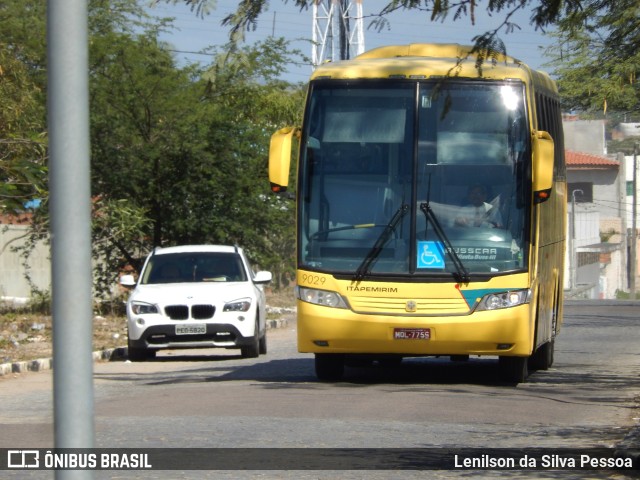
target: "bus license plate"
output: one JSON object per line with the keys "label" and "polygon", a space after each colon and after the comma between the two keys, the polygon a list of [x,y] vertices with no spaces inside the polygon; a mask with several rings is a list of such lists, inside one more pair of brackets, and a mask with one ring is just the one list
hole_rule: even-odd
{"label": "bus license plate", "polygon": [[409,340],[413,339],[420,340],[430,340],[430,329],[426,328],[394,328],[394,339],[403,340]]}
{"label": "bus license plate", "polygon": [[175,330],[176,335],[193,335],[206,334],[206,325],[202,324],[198,325],[198,324],[192,325],[176,325]]}

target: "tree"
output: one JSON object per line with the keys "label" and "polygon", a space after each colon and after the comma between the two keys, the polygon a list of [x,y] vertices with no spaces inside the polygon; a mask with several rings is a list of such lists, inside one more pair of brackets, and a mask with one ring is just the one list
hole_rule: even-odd
{"label": "tree", "polygon": [[[284,41],[272,39],[253,47],[239,48],[233,45],[216,55],[216,62],[206,72],[195,65],[178,69],[164,45],[158,44],[156,31],[152,29],[136,35],[118,32],[107,32],[93,39],[91,51],[91,126],[94,191],[112,206],[120,206],[126,198],[128,207],[144,213],[148,223],[141,222],[139,236],[127,228],[128,242],[107,241],[113,252],[102,251],[103,257],[130,261],[155,246],[202,243],[242,244],[252,260],[264,267],[282,269],[282,236],[293,236],[292,212],[272,206],[273,200],[266,195],[268,188],[266,169],[270,134],[281,124],[296,121],[302,99],[302,89],[277,80],[285,58],[293,54]],[[293,264],[292,245],[286,256],[290,271]],[[101,232],[109,232],[107,208]],[[278,219],[288,214],[287,222]]]}
{"label": "tree", "polygon": [[23,211],[27,202],[46,196],[46,137],[44,133],[42,105],[37,100],[40,94],[39,88],[31,82],[25,65],[11,54],[9,49],[0,44],[0,100],[3,106],[0,112],[0,210],[7,212]]}
{"label": "tree", "polygon": [[608,112],[614,110],[625,113],[628,119],[640,119],[640,86],[637,79],[640,68],[640,6],[635,0],[620,0],[613,5],[611,9],[603,11],[597,9],[593,6],[575,18],[564,18],[559,21],[557,32],[553,35],[559,40],[547,52],[552,58],[550,64],[555,68],[554,73],[558,78],[558,84],[561,91],[565,108],[585,112]]}
{"label": "tree", "polygon": [[93,191],[112,199],[129,199],[135,205],[147,210],[152,220],[152,231],[147,232],[151,245],[161,245],[165,223],[169,223],[180,208],[173,200],[176,185],[192,158],[198,158],[203,142],[199,126],[202,122],[204,113],[197,90],[191,80],[192,71],[188,69],[177,69],[171,56],[156,40],[155,31],[137,35],[109,32],[93,40],[91,51],[91,128],[93,169]]}
{"label": "tree", "polygon": [[304,90],[300,87],[277,80],[289,58],[299,56],[300,52],[292,51],[284,40],[272,38],[253,46],[240,48],[232,44],[216,55],[216,60],[202,76],[207,82],[207,98],[216,114],[211,117],[209,128],[211,154],[219,163],[224,181],[215,185],[215,202],[202,210],[204,215],[214,212],[229,212],[225,215],[218,215],[211,219],[212,236],[222,243],[235,243],[245,246],[250,257],[264,267],[273,271],[277,286],[293,271],[294,241],[294,208],[269,194],[269,186],[267,176],[268,148],[271,134],[283,125],[300,123],[301,108],[304,98]]}
{"label": "tree", "polygon": [[[40,41],[44,36],[44,23],[38,20],[38,13],[44,13],[43,2],[35,1],[20,2],[12,1],[0,5],[0,21],[3,27],[0,33],[0,101],[2,105],[0,112],[0,211],[12,212],[25,210],[25,202],[46,197],[46,145],[44,99],[43,93],[44,87],[42,69],[44,43]],[[34,14],[28,17],[16,15],[21,8]],[[42,37],[38,37],[38,32],[43,33]]]}
{"label": "tree", "polygon": [[[167,46],[158,41],[159,30],[172,28],[169,19],[148,19],[135,0],[90,0],[90,92],[93,225],[94,289],[98,294],[110,291],[123,265],[139,268],[141,260],[152,247],[189,243],[236,243],[242,245],[255,263],[274,272],[277,280],[293,271],[293,210],[285,203],[268,195],[267,160],[270,133],[284,123],[299,122],[302,88],[277,80],[285,59],[298,54],[290,51],[285,41],[273,39],[253,47],[230,46],[215,53],[216,62],[206,69],[199,66],[177,67]],[[6,108],[0,114],[0,128],[10,125],[25,138],[32,138],[31,132],[45,133],[44,96],[46,75],[44,21],[44,0],[11,0],[0,7],[0,17],[11,21],[3,26],[1,41],[11,39],[11,47],[0,49],[1,72],[13,75],[1,79],[0,94]],[[22,253],[27,259],[31,246],[48,237],[47,191],[40,191],[44,203],[35,213],[31,232]],[[28,178],[30,171],[17,161],[12,164],[15,178]],[[46,155],[46,135],[42,134],[42,155]],[[0,190],[8,184],[0,177]],[[31,37],[27,25],[34,25]]]}

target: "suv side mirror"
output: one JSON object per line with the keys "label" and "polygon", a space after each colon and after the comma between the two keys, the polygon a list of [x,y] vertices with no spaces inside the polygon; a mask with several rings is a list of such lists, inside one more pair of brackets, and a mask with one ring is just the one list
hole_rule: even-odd
{"label": "suv side mirror", "polygon": [[255,274],[253,281],[256,284],[267,284],[271,282],[272,278],[272,273],[268,271],[260,271]]}

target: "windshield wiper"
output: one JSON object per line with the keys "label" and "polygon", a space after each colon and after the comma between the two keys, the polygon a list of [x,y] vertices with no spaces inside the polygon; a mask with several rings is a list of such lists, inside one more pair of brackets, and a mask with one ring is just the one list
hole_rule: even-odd
{"label": "windshield wiper", "polygon": [[384,246],[388,241],[391,234],[409,210],[409,204],[403,204],[395,213],[380,235],[371,249],[367,254],[356,271],[355,277],[355,281],[360,281],[367,275],[372,264],[380,254]]}
{"label": "windshield wiper", "polygon": [[457,275],[457,281],[460,283],[468,283],[470,279],[468,270],[467,270],[462,261],[454,249],[450,241],[446,235],[431,207],[430,206],[429,202],[424,202],[420,204],[420,209],[424,214],[427,222],[431,223],[436,234],[445,246],[446,250],[451,258],[455,267]]}

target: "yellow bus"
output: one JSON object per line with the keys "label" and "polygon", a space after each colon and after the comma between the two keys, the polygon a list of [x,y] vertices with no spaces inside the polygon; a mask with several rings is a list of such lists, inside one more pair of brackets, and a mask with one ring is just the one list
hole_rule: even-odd
{"label": "yellow bus", "polygon": [[315,354],[315,373],[322,382],[342,379],[346,363],[357,357],[394,366],[406,357],[446,356],[458,361],[477,356],[496,356],[505,382],[524,382],[531,369],[547,369],[553,362],[554,340],[562,325],[563,286],[567,197],[561,116],[557,88],[549,77],[506,55],[484,62],[479,69],[472,48],[458,45],[413,44],[377,48],[348,61],[324,64],[315,70],[310,78],[302,128],[283,128],[271,137],[269,175],[273,192],[286,191],[289,181],[293,137],[299,138],[297,169],[297,265],[298,351]]}

